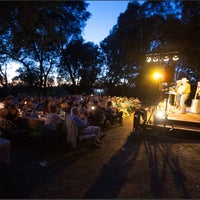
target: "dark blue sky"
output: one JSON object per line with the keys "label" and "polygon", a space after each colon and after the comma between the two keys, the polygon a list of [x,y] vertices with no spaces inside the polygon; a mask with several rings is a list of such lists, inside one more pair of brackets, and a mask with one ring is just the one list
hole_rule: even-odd
{"label": "dark blue sky", "polygon": [[[88,19],[87,24],[84,30],[83,35],[83,37],[87,43],[89,41],[96,43],[94,44],[99,44],[99,42],[109,35],[109,32],[112,28],[117,22],[117,19],[120,13],[125,11],[127,7],[129,1],[123,0],[114,0],[112,1],[85,1],[90,4],[89,5],[87,9],[91,14],[91,17]],[[8,63],[8,79],[10,80],[15,76],[17,75],[16,70],[20,65],[14,62],[15,63]]]}
{"label": "dark blue sky", "polygon": [[88,21],[83,33],[83,37],[86,41],[91,41],[98,45],[100,41],[101,41],[107,36],[108,36],[110,31],[112,28],[117,22],[117,20],[118,16],[126,10],[129,1],[123,0],[116,0],[114,1],[85,1],[90,4],[89,5],[87,9],[91,14],[91,16]]}

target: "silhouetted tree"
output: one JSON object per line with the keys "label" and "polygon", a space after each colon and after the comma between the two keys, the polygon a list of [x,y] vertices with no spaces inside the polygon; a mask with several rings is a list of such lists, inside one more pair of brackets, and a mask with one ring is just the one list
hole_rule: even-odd
{"label": "silhouetted tree", "polygon": [[[89,14],[86,10],[87,5],[84,1],[48,2],[50,1],[39,2],[16,2],[12,5],[6,7],[8,16],[8,12],[12,17],[9,22],[10,26],[4,26],[3,22],[1,27],[6,27],[7,29],[3,32],[2,36],[9,36],[9,41],[6,37],[7,44],[10,44],[8,49],[2,41],[2,46],[4,50],[2,53],[9,55],[12,59],[21,63],[23,69],[18,71],[21,73],[18,77],[22,81],[28,81],[27,84],[31,86],[36,84],[39,88],[48,86],[47,85],[49,75],[54,72],[58,64],[63,51],[72,39],[79,38],[82,30],[85,25],[85,22],[89,16]],[[7,2],[8,5],[14,2]],[[9,30],[9,33],[5,32]],[[2,3],[3,7],[4,3]]]}
{"label": "silhouetted tree", "polygon": [[59,80],[62,80],[62,78],[66,78],[66,82],[70,83],[74,86],[76,86],[80,85],[83,90],[84,91],[90,89],[95,81],[98,75],[101,71],[102,56],[98,46],[93,43],[89,42],[84,44],[83,40],[74,40],[76,41],[71,41],[67,48],[65,49],[64,54],[61,60],[61,64],[59,68],[58,74],[60,75]]}

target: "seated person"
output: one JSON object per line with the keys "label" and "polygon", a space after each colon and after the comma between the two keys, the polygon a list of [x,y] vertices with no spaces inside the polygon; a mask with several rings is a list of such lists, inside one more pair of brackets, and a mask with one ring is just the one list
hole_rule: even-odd
{"label": "seated person", "polygon": [[117,102],[118,110],[124,112],[122,113],[129,117],[130,115],[130,113],[128,111],[129,107],[128,103],[124,102],[123,99],[117,99],[116,102],[117,100],[116,104]]}
{"label": "seated person", "polygon": [[80,112],[80,113],[83,117],[84,118],[88,118],[90,112],[89,111],[87,107],[87,103],[88,102],[84,101],[80,103],[80,108],[79,106]]}
{"label": "seated person", "polygon": [[10,127],[11,128],[16,128],[18,124],[19,118],[19,111],[16,105],[12,104],[10,105],[6,108],[4,109],[3,113],[3,117],[6,121]]}
{"label": "seated person", "polygon": [[80,111],[78,107],[77,106],[73,106],[71,110],[71,113],[67,118],[75,121],[76,126],[79,128],[79,133],[82,134],[94,133],[96,135],[95,140],[95,145],[100,146],[102,146],[100,145],[104,143],[99,139],[101,131],[101,128],[98,126],[88,125],[88,121],[87,118],[83,118],[80,114]]}
{"label": "seated person", "polygon": [[118,111],[118,109],[114,108],[112,105],[112,101],[108,101],[107,104],[105,111],[106,119],[108,120],[112,123],[116,120],[118,121],[121,126],[123,122],[122,121],[123,112],[122,111]]}
{"label": "seated person", "polygon": [[4,106],[6,108],[7,108],[13,104],[14,103],[13,99],[15,98],[11,95],[10,95],[5,99]]}
{"label": "seated person", "polygon": [[88,121],[92,124],[100,126],[102,125],[102,122],[104,122],[106,118],[104,112],[104,111],[99,105],[98,101],[96,100],[95,100],[92,107],[91,106],[91,110],[90,113],[88,117]]}
{"label": "seated person", "polygon": [[17,105],[17,107],[21,110],[26,110],[26,106],[25,102],[26,102],[24,98],[19,98]]}
{"label": "seated person", "polygon": [[57,106],[54,104],[52,104],[49,109],[50,109],[48,114],[46,116],[45,125],[44,123],[45,132],[45,136],[47,140],[47,142],[52,142],[53,139],[58,138],[59,135],[57,135],[57,131],[59,127],[63,125],[64,121],[65,120],[61,118],[57,113]]}
{"label": "seated person", "polygon": [[68,107],[67,102],[66,100],[62,100],[60,104],[59,115],[65,117],[67,116],[67,105]]}

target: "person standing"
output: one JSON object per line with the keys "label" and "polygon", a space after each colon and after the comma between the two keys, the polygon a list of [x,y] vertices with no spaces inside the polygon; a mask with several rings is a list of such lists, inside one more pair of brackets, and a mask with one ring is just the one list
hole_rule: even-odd
{"label": "person standing", "polygon": [[189,83],[187,78],[183,78],[181,79],[182,81],[182,88],[180,100],[180,112],[181,114],[185,114],[186,112],[186,102],[188,99],[191,92],[191,87],[190,83]]}
{"label": "person standing", "polygon": [[182,80],[177,80],[175,90],[176,94],[175,95],[175,103],[176,109],[180,110],[180,102],[181,94],[183,90]]}
{"label": "person standing", "polygon": [[200,80],[197,85],[196,93],[195,98],[199,100],[200,100]]}

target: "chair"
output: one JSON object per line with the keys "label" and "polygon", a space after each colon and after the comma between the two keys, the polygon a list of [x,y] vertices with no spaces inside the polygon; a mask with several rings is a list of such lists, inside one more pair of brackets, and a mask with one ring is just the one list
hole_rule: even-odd
{"label": "chair", "polygon": [[85,133],[81,134],[79,133],[79,129],[76,125],[74,120],[70,119],[67,118],[66,121],[67,137],[67,143],[70,144],[70,145],[74,150],[77,146],[77,141],[81,141],[92,137],[96,137],[97,136],[93,133]]}
{"label": "chair", "polygon": [[66,119],[66,123],[67,135],[67,143],[70,144],[70,145],[74,150],[77,146],[77,139],[79,130],[75,123],[75,121],[71,119]]}

